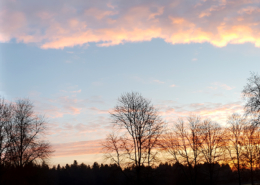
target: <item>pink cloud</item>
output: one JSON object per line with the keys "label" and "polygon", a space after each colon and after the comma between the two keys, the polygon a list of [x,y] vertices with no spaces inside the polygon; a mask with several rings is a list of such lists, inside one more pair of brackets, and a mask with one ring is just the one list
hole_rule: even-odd
{"label": "pink cloud", "polygon": [[[77,115],[81,113],[84,109],[86,105],[85,104],[90,100],[84,99],[78,99],[74,97],[70,96],[62,96],[52,99],[44,99],[34,100],[34,103],[36,108],[36,112],[39,114],[44,114],[46,117],[51,118],[60,118],[64,116],[65,115]],[[80,90],[78,91],[74,92],[77,93],[81,92],[81,90]],[[63,91],[61,92],[65,92],[67,91]]]}
{"label": "pink cloud", "polygon": [[71,156],[81,155],[90,154],[94,154],[101,153],[102,151],[102,146],[101,144],[102,140],[94,140],[90,141],[83,141],[66,143],[54,144],[52,146],[54,150],[55,148],[54,157]]}
{"label": "pink cloud", "polygon": [[124,3],[114,0],[109,1],[107,4],[96,1],[85,1],[81,0],[68,2],[62,1],[55,3],[49,0],[42,2],[40,1],[31,5],[29,1],[22,1],[24,2],[3,0],[0,10],[0,41],[5,43],[15,38],[18,42],[31,43],[35,43],[44,49],[52,48],[59,49],[66,47],[81,46],[91,42],[97,43],[100,47],[122,44],[128,42],[134,42],[149,41],[155,38],[160,38],[171,44],[198,43],[208,42],[218,47],[222,47],[228,44],[240,44],[248,42],[253,43],[256,47],[260,47],[260,30],[258,18],[260,16],[259,0],[253,1],[236,0],[226,1],[192,1],[188,2],[179,0],[175,1],[162,1],[152,2],[147,0],[137,1],[128,1]]}

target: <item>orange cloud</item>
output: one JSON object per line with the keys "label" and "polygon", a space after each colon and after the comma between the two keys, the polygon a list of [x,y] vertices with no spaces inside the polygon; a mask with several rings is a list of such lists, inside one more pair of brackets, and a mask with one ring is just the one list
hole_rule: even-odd
{"label": "orange cloud", "polygon": [[241,103],[239,102],[235,102],[233,103],[224,104],[218,103],[197,103],[185,105],[166,106],[162,105],[157,107],[159,107],[161,111],[159,113],[167,120],[172,121],[178,119],[178,117],[186,117],[191,115],[192,114],[198,115],[204,118],[209,118],[215,121],[217,121],[223,124],[225,124],[227,117],[233,113],[243,113],[243,107]]}
{"label": "orange cloud", "polygon": [[54,5],[51,1],[39,2],[33,7],[26,0],[22,3],[16,2],[11,3],[7,0],[3,0],[0,10],[0,41],[5,43],[15,38],[18,42],[31,43],[37,43],[41,48],[46,49],[50,48],[61,49],[78,45],[83,45],[92,42],[96,43],[100,47],[122,44],[128,42],[134,42],[149,41],[155,38],[160,38],[171,44],[196,43],[201,43],[208,42],[218,47],[222,47],[228,44],[240,44],[248,42],[255,44],[256,47],[260,47],[259,23],[260,9],[255,5],[259,5],[260,0],[252,1],[237,0],[225,1],[193,1],[189,2],[177,0],[173,2],[163,1],[153,2],[146,0],[139,2],[131,2],[123,3],[113,0],[106,4],[96,2],[87,2],[82,0],[75,2],[60,2]]}

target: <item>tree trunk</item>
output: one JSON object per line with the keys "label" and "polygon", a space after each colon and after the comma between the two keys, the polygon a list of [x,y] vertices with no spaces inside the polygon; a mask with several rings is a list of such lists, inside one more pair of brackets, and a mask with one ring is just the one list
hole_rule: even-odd
{"label": "tree trunk", "polygon": [[252,163],[250,167],[251,179],[251,185],[254,185],[253,172]]}
{"label": "tree trunk", "polygon": [[241,181],[240,168],[239,163],[238,166],[238,177],[239,185],[241,185]]}
{"label": "tree trunk", "polygon": [[140,174],[141,176],[140,171],[140,166],[138,166],[137,168],[136,166],[137,178],[137,185],[141,185],[141,179]]}
{"label": "tree trunk", "polygon": [[210,185],[213,185],[213,173],[210,169]]}

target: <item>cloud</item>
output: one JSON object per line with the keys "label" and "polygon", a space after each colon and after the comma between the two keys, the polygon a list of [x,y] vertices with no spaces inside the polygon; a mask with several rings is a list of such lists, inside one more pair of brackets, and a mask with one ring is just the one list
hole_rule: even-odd
{"label": "cloud", "polygon": [[74,93],[81,93],[81,89],[74,91],[71,92]]}
{"label": "cloud", "polygon": [[81,89],[77,90],[70,90],[73,89],[77,88],[77,86],[74,87],[67,87],[68,90],[61,90],[59,91],[63,93],[67,93],[72,94],[70,93],[74,94],[81,93],[82,90]]}
{"label": "cloud", "polygon": [[110,114],[108,113],[112,111],[112,109],[110,110],[102,110],[98,108],[94,107],[90,107],[89,110],[90,110],[97,113],[98,114]]}
{"label": "cloud", "polygon": [[47,103],[39,103],[42,105],[38,106],[37,104],[37,113],[44,114],[46,117],[51,118],[60,118],[64,116],[65,115],[76,115],[81,113],[82,109],[83,108],[79,108],[76,106],[64,105]]}
{"label": "cloud", "polygon": [[92,82],[92,85],[95,86],[102,86],[103,84],[103,83],[99,81]]}
{"label": "cloud", "polygon": [[83,46],[89,43],[95,43],[99,46],[104,47],[132,42],[150,41],[155,38],[160,38],[169,43],[174,44],[202,43],[207,42],[218,47],[222,47],[228,44],[240,44],[248,42],[253,43],[256,47],[260,47],[260,29],[258,17],[260,16],[259,0],[248,1],[242,0],[235,0],[225,1],[221,0],[213,1],[202,1],[200,0],[188,1],[177,0],[173,1],[151,1],[147,0],[137,1],[124,1],[110,0],[106,3],[99,1],[58,1],[54,3],[50,0],[43,1],[39,1],[32,3],[28,0],[22,1],[16,1],[2,0],[0,8],[0,42],[8,42],[15,38],[17,42],[31,43],[35,43],[40,47],[44,49],[54,48],[55,49],[61,49],[78,45]]}
{"label": "cloud", "polygon": [[[85,108],[86,104],[90,102],[90,100],[86,99],[79,99],[75,97],[73,97],[73,93],[79,93],[82,91],[80,90],[76,91],[69,91],[68,93],[72,93],[72,96],[60,96],[53,99],[49,99],[43,98],[41,97],[34,100],[33,100],[36,110],[37,114],[44,114],[46,117],[51,118],[60,118],[64,116],[65,115],[77,115],[81,113]],[[67,93],[68,92],[66,91],[62,91],[63,93]]]}
{"label": "cloud", "polygon": [[71,115],[73,116],[78,115],[83,113],[87,115],[90,109],[91,113],[91,114],[95,115],[102,114],[108,114],[107,110],[101,110],[100,108],[94,107],[98,105],[98,106],[102,106],[106,105],[105,101],[103,100],[102,96],[92,96],[88,98],[80,98],[76,97],[83,91],[76,85],[69,85],[71,86],[66,86],[65,90],[60,90],[59,93],[51,98],[46,98],[39,95],[43,94],[39,92],[31,92],[30,95],[31,98],[34,103],[36,112],[38,114],[42,114],[49,118],[61,118],[65,116],[66,115]]}
{"label": "cloud", "polygon": [[153,82],[161,84],[164,84],[165,82],[158,80],[153,80]]}
{"label": "cloud", "polygon": [[211,84],[214,86],[210,86],[207,88],[215,90],[219,88],[221,88],[227,90],[231,90],[235,88],[236,87],[232,87],[222,83],[216,82]]}
{"label": "cloud", "polygon": [[105,136],[108,130],[112,128],[110,120],[108,117],[100,116],[96,116],[96,118],[88,119],[81,119],[81,123],[77,123],[77,121],[66,122],[64,123],[57,124],[53,123],[49,124],[49,134],[59,136],[66,135],[70,135],[71,137],[75,136],[79,136],[81,135],[85,136],[87,133],[89,137],[90,132],[91,133],[97,134],[98,132],[102,133],[101,132],[103,133],[98,135],[101,136]]}
{"label": "cloud", "polygon": [[203,103],[194,103],[182,105],[179,105],[176,101],[175,105],[171,105],[171,106],[164,104],[157,106],[159,108],[160,112],[159,112],[165,119],[170,121],[171,122],[178,119],[180,117],[186,117],[191,115],[192,114],[198,115],[204,118],[209,118],[216,121],[221,122],[219,123],[225,124],[226,118],[230,115],[234,113],[243,113],[243,107],[241,102],[234,102],[225,104],[219,103],[213,103],[209,102]]}
{"label": "cloud", "polygon": [[101,144],[102,140],[94,140],[90,141],[86,141],[72,142],[66,143],[54,144],[51,146],[55,149],[54,156],[55,157],[68,156],[72,156],[90,154],[94,154],[101,153],[102,151],[102,146]]}
{"label": "cloud", "polygon": [[108,114],[113,110],[102,110],[96,107],[87,107],[92,103],[102,103],[102,105],[104,101],[93,98],[91,100],[85,99],[79,99],[67,96],[63,96],[56,99],[49,99],[45,102],[41,101],[37,101],[36,104],[36,109],[38,113],[44,114],[48,117],[53,118],[57,118],[62,117],[65,115],[76,115],[81,114],[83,110],[89,110],[94,114]]}
{"label": "cloud", "polygon": [[53,119],[48,123],[48,129],[46,133],[48,134],[48,140],[52,143],[72,142],[82,140],[86,140],[103,139],[108,134],[112,131],[113,124],[112,124],[111,120],[108,116],[104,115],[96,115],[93,117],[90,113],[89,115],[79,116],[72,118],[66,117],[66,119]]}

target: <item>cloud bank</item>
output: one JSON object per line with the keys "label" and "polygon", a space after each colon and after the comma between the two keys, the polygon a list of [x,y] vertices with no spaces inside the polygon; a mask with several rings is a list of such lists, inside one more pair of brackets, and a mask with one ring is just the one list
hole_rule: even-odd
{"label": "cloud bank", "polygon": [[173,44],[202,43],[207,42],[218,47],[222,47],[228,44],[241,44],[247,42],[253,43],[256,47],[260,47],[260,22],[259,18],[260,14],[259,0],[196,0],[192,1],[184,0],[174,0],[152,1],[148,0],[136,1],[121,1],[117,0],[103,1],[85,1],[81,0],[73,1],[66,0],[62,1],[54,1],[48,0],[44,1],[22,0],[2,0],[0,8],[0,42],[9,42],[14,38],[17,42],[30,43],[34,43],[44,49],[62,49],[65,47],[81,46],[90,43],[95,43],[99,46],[109,46],[132,42],[150,41],[154,38],[162,38],[165,42]]}

